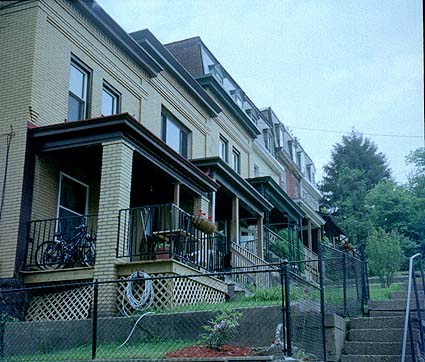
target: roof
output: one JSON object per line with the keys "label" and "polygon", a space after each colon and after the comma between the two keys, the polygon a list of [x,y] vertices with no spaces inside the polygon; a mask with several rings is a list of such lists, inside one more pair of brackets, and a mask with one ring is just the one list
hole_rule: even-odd
{"label": "roof", "polygon": [[131,33],[130,36],[135,39],[140,46],[154,59],[172,74],[176,76],[181,82],[187,91],[193,95],[202,104],[209,110],[212,116],[218,115],[216,114],[222,111],[219,106],[208,94],[202,87],[176,58],[160,42],[147,28],[139,31]]}
{"label": "roof", "polygon": [[204,195],[208,192],[218,191],[219,185],[188,160],[179,154],[152,133],[135,119],[127,113],[71,122],[67,122],[28,129],[29,139],[37,152],[46,152],[85,146],[97,145],[116,140],[125,140],[134,146],[136,152],[142,157],[163,170],[197,194]]}
{"label": "roof", "polygon": [[271,176],[263,176],[261,177],[250,178],[246,180],[269,201],[271,202],[276,209],[283,214],[287,214],[289,218],[296,222],[301,218],[305,216],[305,213],[301,209],[286,193],[273,179]]}
{"label": "roof", "polygon": [[174,56],[187,70],[192,76],[196,78],[204,75],[204,71],[202,62],[201,47],[202,39],[198,36],[178,41],[163,45],[174,55]]}
{"label": "roof", "polygon": [[220,185],[231,192],[234,195],[239,198],[240,202],[252,212],[260,215],[266,211],[270,211],[273,209],[273,205],[267,200],[253,187],[243,178],[231,168],[228,164],[218,157],[208,157],[210,158],[195,159],[190,161],[196,166],[209,171],[210,176],[217,180]]}
{"label": "roof", "polygon": [[92,0],[77,0],[73,3],[94,23],[107,35],[114,40],[119,47],[134,61],[146,71],[151,76],[156,76],[162,69],[157,62],[153,60],[139,44],[123,29],[122,29],[118,23],[114,21],[112,17],[108,15],[96,1]]}
{"label": "roof", "polygon": [[231,97],[225,90],[218,82],[216,78],[212,75],[205,75],[199,78],[198,77],[198,82],[205,87],[210,89],[215,96],[224,104],[229,112],[236,118],[249,134],[250,136],[254,138],[261,134],[260,130],[257,127],[243,110],[235,103]]}

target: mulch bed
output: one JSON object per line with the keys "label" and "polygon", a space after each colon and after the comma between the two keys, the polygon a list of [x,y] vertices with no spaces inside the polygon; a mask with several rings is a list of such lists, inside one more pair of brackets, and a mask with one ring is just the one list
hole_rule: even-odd
{"label": "mulch bed", "polygon": [[171,358],[182,358],[186,357],[190,358],[201,357],[215,357],[238,356],[253,356],[252,350],[248,347],[241,347],[233,345],[224,345],[221,350],[217,350],[211,349],[201,346],[196,346],[186,347],[180,350],[172,352],[168,352],[164,357]]}

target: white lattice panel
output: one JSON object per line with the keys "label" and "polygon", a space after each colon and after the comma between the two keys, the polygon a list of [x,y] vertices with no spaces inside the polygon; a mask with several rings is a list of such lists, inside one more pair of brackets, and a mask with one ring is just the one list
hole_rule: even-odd
{"label": "white lattice panel", "polygon": [[[156,309],[160,309],[169,308],[172,304],[173,300],[172,296],[173,284],[173,279],[159,279],[153,280],[154,294],[154,303],[153,307]],[[118,284],[117,303],[118,310],[121,312],[122,310],[122,306],[123,302],[126,312],[130,314],[134,312],[133,308],[130,305],[125,297],[125,289],[127,285],[123,277],[123,282]],[[133,294],[136,299],[139,299],[144,290],[144,282],[134,282],[133,285]],[[150,275],[153,277],[161,277],[165,275],[159,274],[157,275]]]}
{"label": "white lattice panel", "polygon": [[225,294],[215,289],[188,278],[178,278],[174,280],[174,286],[173,293],[174,297],[173,304],[174,306],[179,305],[184,305],[202,303],[211,303],[211,304],[223,302],[225,301]]}
{"label": "white lattice panel", "polygon": [[46,294],[38,296],[34,296],[31,300],[27,313],[26,318],[29,321],[44,320],[66,320],[87,319],[89,315],[92,295],[92,290],[91,286],[83,286],[81,287],[75,288],[59,292]]}
{"label": "white lattice panel", "polygon": [[[154,291],[154,303],[153,307],[156,309],[167,309],[174,306],[181,305],[185,305],[199,303],[219,303],[225,301],[225,293],[188,278],[178,278],[174,279],[156,279],[153,281]],[[121,314],[123,302],[126,312],[130,314],[134,312],[124,295],[127,282],[118,283],[117,304],[117,308]],[[135,298],[139,299],[144,290],[144,282],[133,283],[133,294]],[[150,276],[154,277],[162,277],[166,275],[158,274]]]}

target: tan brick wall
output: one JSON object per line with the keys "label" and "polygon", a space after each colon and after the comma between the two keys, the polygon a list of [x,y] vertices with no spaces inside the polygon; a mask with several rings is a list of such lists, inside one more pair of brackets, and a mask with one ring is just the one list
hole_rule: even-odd
{"label": "tan brick wall", "polygon": [[[0,224],[0,278],[12,277],[14,273],[16,248],[17,244],[19,221],[21,207],[24,163],[26,143],[26,126],[29,119],[29,107],[31,103],[31,81],[34,58],[34,30],[36,25],[37,9],[33,3],[26,3],[15,6],[0,11],[0,95],[0,198],[4,197],[4,204]],[[4,134],[9,132],[12,124],[15,135],[11,141],[7,182],[4,196],[2,191],[6,159],[6,142],[7,138]]]}
{"label": "tan brick wall", "polygon": [[[104,143],[103,148],[101,182],[99,206],[98,226],[98,230],[96,242],[96,260],[94,274],[94,279],[116,279],[117,275],[114,263],[116,259],[116,250],[118,223],[118,214],[119,210],[129,208],[130,204],[130,196],[132,172],[133,148],[123,141],[115,141],[117,142]],[[116,291],[116,286],[113,284],[106,287],[101,288],[99,292],[99,315],[113,315],[115,311]]]}

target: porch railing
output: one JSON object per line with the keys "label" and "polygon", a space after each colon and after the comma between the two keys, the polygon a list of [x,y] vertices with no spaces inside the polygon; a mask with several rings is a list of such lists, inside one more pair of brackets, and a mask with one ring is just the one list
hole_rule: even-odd
{"label": "porch railing", "polygon": [[[259,257],[255,254],[244,248],[243,246],[232,243],[232,266],[237,269],[242,269],[246,268],[248,269],[253,267],[257,270],[268,270],[272,267],[263,259]],[[238,279],[235,280],[237,283],[243,286],[248,286],[252,285],[257,288],[266,289],[271,287],[272,283],[272,273],[254,273],[250,274],[244,274],[238,275]]]}
{"label": "porch railing", "polygon": [[307,279],[307,280],[311,281],[318,282],[318,277],[319,273],[318,266],[318,255],[308,248],[304,246],[305,271],[304,272]]}
{"label": "porch railing", "polygon": [[231,262],[226,262],[229,258],[230,249],[223,235],[216,232],[210,233],[205,233],[194,226],[194,217],[173,204],[164,204],[119,210],[119,224],[117,242],[117,258],[124,258],[130,261],[137,261],[167,259],[174,259],[197,268],[211,271],[222,269]]}
{"label": "porch railing", "polygon": [[[49,269],[53,269],[77,267],[83,267],[94,263],[96,232],[97,234],[97,215],[81,215],[83,216],[68,217],[30,221],[29,226],[25,263],[23,267],[25,271]],[[82,252],[82,246],[87,247],[88,244],[81,240],[77,240],[75,237],[78,232],[77,228],[82,225],[85,225],[87,229],[86,235],[92,248],[92,250]],[[55,242],[58,247],[53,251],[49,252],[51,242]],[[82,260],[84,255],[88,255],[90,253],[90,260]],[[47,262],[45,256],[49,254],[49,259]]]}

